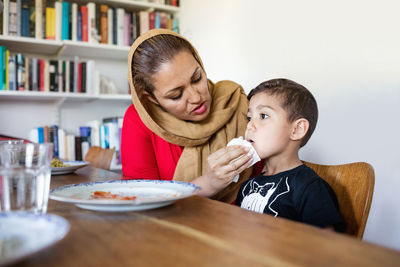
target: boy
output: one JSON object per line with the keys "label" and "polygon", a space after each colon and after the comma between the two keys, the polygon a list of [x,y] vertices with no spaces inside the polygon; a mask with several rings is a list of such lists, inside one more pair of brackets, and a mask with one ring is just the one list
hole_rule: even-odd
{"label": "boy", "polygon": [[298,155],[299,149],[307,143],[316,126],[318,115],[317,103],[311,93],[303,86],[287,79],[274,79],[262,83],[249,93],[248,123],[245,136],[246,140],[251,143],[263,161],[264,159],[262,173],[248,180],[241,186],[235,203],[239,206],[256,212],[269,214],[321,227],[333,227],[337,230],[343,226],[343,221],[338,211],[337,200],[335,194],[328,184],[311,169],[302,163]]}

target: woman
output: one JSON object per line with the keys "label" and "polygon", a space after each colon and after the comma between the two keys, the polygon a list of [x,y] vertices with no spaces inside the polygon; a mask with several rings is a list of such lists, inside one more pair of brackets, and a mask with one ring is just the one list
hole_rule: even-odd
{"label": "woman", "polygon": [[[242,87],[232,81],[224,81],[214,84],[208,80],[201,61],[194,47],[180,35],[166,29],[157,29],[148,32],[138,38],[131,47],[129,54],[129,80],[133,103],[126,112],[123,125],[121,145],[122,169],[125,179],[152,179],[177,180],[191,182],[201,187],[200,195],[214,198],[230,202],[234,201],[235,193],[242,182],[250,176],[251,170],[247,169],[252,161],[247,148],[239,146],[225,146],[233,138],[244,135],[247,122],[246,118],[248,103]],[[231,183],[234,176],[242,172],[239,183]],[[220,193],[217,188],[224,188]]]}

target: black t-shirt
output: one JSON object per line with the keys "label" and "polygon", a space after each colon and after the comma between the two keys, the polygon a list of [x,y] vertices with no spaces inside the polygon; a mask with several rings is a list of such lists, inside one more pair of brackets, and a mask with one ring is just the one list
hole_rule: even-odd
{"label": "black t-shirt", "polygon": [[235,204],[246,209],[260,213],[270,214],[276,217],[281,217],[321,227],[334,226],[337,231],[343,229],[344,222],[338,210],[337,198],[331,187],[310,168],[303,164],[293,169],[269,176],[265,176],[261,174],[245,182],[240,188]]}

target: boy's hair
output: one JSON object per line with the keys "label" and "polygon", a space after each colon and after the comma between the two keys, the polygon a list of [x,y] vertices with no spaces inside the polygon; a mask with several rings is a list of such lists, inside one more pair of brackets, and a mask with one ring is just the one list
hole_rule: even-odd
{"label": "boy's hair", "polygon": [[248,95],[248,101],[255,95],[259,93],[265,93],[271,96],[276,96],[280,98],[282,107],[288,114],[289,123],[301,118],[305,118],[309,123],[309,128],[306,134],[301,141],[300,147],[305,145],[310,138],[316,126],[318,118],[318,109],[316,101],[310,91],[303,86],[293,81],[286,79],[273,79],[260,83],[256,88],[252,89]]}

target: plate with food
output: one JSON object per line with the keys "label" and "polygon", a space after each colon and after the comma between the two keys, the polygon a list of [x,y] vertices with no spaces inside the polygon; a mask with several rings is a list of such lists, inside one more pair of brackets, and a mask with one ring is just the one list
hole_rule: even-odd
{"label": "plate with food", "polygon": [[196,194],[201,188],[191,183],[176,181],[154,180],[113,180],[115,181],[98,182],[75,184],[59,187],[51,190],[50,195],[51,199],[74,204],[80,208],[99,211],[113,211],[117,212],[126,211],[133,211],[151,209],[161,207],[172,204],[177,200],[185,198]]}
{"label": "plate with food", "polygon": [[16,212],[12,213],[0,213],[0,266],[6,265],[14,263],[55,244],[66,236],[70,228],[70,226],[67,220],[59,216],[47,214],[48,215],[38,215],[27,213],[21,213]]}
{"label": "plate with food", "polygon": [[54,175],[58,175],[71,173],[77,170],[78,169],[88,165],[89,163],[90,162],[82,161],[65,161],[57,159],[52,159],[51,167],[51,174]]}

